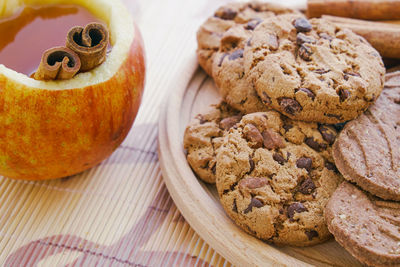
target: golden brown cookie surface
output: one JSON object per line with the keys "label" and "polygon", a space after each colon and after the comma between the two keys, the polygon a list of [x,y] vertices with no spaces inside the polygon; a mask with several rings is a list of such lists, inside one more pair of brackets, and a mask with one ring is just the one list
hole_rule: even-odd
{"label": "golden brown cookie surface", "polygon": [[240,121],[241,117],[240,113],[229,106],[224,101],[219,104],[211,107],[209,111],[203,114],[198,114],[190,123],[187,127],[184,134],[184,147],[187,151],[187,161],[199,178],[208,183],[215,183],[216,152],[220,146],[222,141],[222,137],[225,131],[233,127],[236,123]]}
{"label": "golden brown cookie surface", "polygon": [[342,29],[322,19],[314,19],[308,20],[302,17],[293,20],[285,18],[285,16],[277,16],[261,22],[254,31],[251,41],[247,43],[244,52],[244,60],[245,70],[263,102],[268,106],[277,110],[293,119],[326,123],[338,123],[353,119],[359,115],[371,105],[381,93],[385,71],[381,58],[376,50],[369,45],[363,38],[346,29]]}
{"label": "golden brown cookie surface", "polygon": [[323,211],[328,199],[342,180],[341,176],[334,167],[331,155],[331,146],[337,133],[333,127],[290,120],[282,115],[275,111],[269,111],[250,114],[243,116],[242,120],[226,134],[217,155],[216,184],[222,205],[229,216],[242,228],[247,232],[264,240],[283,245],[305,246],[319,243],[327,240],[330,236],[323,217]]}

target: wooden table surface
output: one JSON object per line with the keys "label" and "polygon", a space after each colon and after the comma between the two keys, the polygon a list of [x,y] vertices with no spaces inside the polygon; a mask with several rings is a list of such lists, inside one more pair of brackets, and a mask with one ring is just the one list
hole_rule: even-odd
{"label": "wooden table surface", "polygon": [[[158,114],[161,106],[168,97],[168,89],[177,84],[188,83],[198,66],[194,63],[196,44],[195,35],[198,27],[217,7],[228,1],[203,0],[124,0],[140,29],[144,39],[147,63],[147,72],[145,92],[142,104],[134,125],[127,138],[119,148],[103,163],[90,170],[66,179],[42,182],[18,181],[0,177],[0,265],[5,266],[181,266],[227,266],[231,265],[199,237],[183,218],[170,197],[163,181],[157,154]],[[304,4],[304,0],[291,0],[284,4]]]}

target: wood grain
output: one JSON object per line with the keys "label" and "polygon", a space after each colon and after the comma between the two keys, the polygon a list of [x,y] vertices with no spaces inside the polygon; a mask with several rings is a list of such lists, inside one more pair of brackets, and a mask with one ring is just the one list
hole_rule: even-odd
{"label": "wood grain", "polygon": [[203,71],[198,70],[188,86],[175,87],[160,114],[159,125],[159,156],[165,183],[175,203],[185,218],[198,234],[218,252],[232,262],[240,266],[247,266],[251,265],[260,266],[270,265],[299,266],[315,265],[322,266],[361,266],[357,261],[333,240],[320,245],[304,248],[283,247],[279,248],[263,242],[247,234],[238,228],[227,216],[220,205],[216,191],[214,187],[200,182],[193,173],[186,161],[182,143],[184,128],[194,115],[206,109],[212,103],[217,103],[219,99],[217,90],[211,79],[207,77]]}

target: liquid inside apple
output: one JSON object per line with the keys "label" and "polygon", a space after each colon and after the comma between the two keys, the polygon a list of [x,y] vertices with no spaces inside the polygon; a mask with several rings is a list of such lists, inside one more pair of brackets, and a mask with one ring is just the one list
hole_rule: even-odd
{"label": "liquid inside apple", "polygon": [[83,7],[76,5],[45,5],[41,6],[26,6],[22,8],[11,17],[0,19],[0,64],[4,64],[6,67],[29,76],[36,70],[39,65],[43,52],[48,49],[57,46],[64,46],[67,34],[70,29],[75,26],[84,26],[91,22],[97,22],[104,23]]}

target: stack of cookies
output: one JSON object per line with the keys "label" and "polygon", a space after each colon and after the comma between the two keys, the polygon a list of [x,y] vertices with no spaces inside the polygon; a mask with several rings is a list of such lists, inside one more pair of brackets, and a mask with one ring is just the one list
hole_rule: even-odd
{"label": "stack of cookies", "polygon": [[[400,122],[400,77],[394,76],[393,85],[383,91],[385,70],[380,55],[363,37],[322,19],[308,19],[300,12],[271,4],[252,2],[229,4],[220,8],[200,28],[197,34],[199,64],[214,80],[224,101],[206,113],[198,115],[186,128],[184,139],[188,162],[199,178],[208,183],[215,183],[223,207],[232,220],[245,231],[263,240],[280,245],[305,246],[317,244],[329,239],[332,233],[340,243],[361,261],[370,264],[400,263],[400,204],[379,199],[400,200]],[[379,254],[376,262],[364,259]],[[360,186],[366,193],[344,179]],[[372,229],[381,231],[371,234]],[[367,257],[365,251],[372,251]]]}

